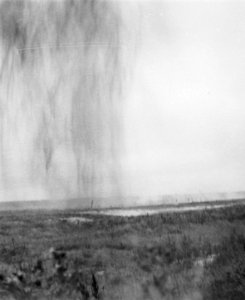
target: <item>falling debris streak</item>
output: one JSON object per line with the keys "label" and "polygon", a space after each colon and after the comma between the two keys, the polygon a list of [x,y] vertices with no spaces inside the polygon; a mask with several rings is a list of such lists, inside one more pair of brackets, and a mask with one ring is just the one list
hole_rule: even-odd
{"label": "falling debris streak", "polygon": [[[118,45],[95,44],[78,44],[76,45],[62,45],[57,47],[60,48],[78,48],[82,47],[86,45],[99,47],[103,46],[106,47],[115,48],[119,48],[128,47],[124,45]],[[15,48],[19,51],[27,51],[43,49],[49,49],[56,48],[56,46],[54,44],[53,46],[41,47],[25,48]]]}

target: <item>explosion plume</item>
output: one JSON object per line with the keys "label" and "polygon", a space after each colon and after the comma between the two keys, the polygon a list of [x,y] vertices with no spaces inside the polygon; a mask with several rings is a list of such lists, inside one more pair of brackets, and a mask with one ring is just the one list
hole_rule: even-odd
{"label": "explosion plume", "polygon": [[5,198],[14,198],[85,197],[120,194],[120,167],[119,158],[121,143],[121,123],[122,105],[121,101],[122,79],[122,20],[117,3],[94,0],[38,1],[24,0],[0,1],[0,151],[1,187]]}

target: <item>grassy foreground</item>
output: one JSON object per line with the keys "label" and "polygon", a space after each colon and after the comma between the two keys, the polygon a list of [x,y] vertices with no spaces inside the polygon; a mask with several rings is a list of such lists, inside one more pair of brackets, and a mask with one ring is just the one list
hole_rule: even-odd
{"label": "grassy foreground", "polygon": [[149,299],[222,300],[229,299],[236,300],[245,300],[245,205],[235,205],[231,207],[210,210],[176,213],[166,213],[157,215],[133,217],[86,216],[93,222],[83,223],[76,223],[68,222],[66,218],[80,216],[78,211],[34,211],[0,212],[0,299],[98,299],[119,300]]}

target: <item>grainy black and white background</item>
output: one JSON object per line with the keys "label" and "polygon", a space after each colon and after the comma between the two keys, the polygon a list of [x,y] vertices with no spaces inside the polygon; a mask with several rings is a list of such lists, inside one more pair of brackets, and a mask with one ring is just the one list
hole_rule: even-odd
{"label": "grainy black and white background", "polygon": [[66,300],[245,300],[245,295],[245,92],[245,1],[195,0],[0,0],[0,300],[45,299]]}

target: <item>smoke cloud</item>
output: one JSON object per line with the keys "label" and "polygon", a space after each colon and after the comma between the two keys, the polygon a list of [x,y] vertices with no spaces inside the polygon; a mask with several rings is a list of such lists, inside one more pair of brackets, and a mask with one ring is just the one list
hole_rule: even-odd
{"label": "smoke cloud", "polygon": [[120,195],[120,154],[122,146],[122,81],[124,76],[123,63],[123,22],[119,4],[112,2],[89,0],[43,1],[11,1],[0,1],[0,155],[0,177],[1,199],[6,200],[76,197]]}

